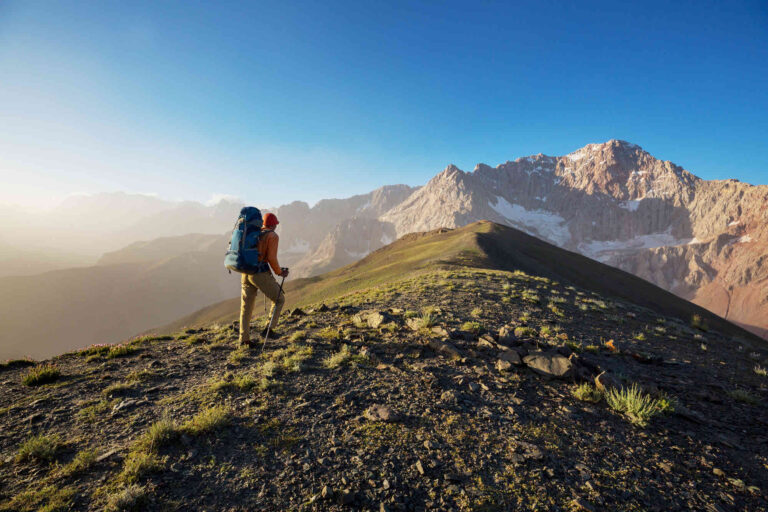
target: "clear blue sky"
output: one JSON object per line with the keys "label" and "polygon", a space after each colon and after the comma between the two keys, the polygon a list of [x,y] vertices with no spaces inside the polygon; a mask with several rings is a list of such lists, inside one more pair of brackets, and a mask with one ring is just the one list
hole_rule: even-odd
{"label": "clear blue sky", "polygon": [[205,200],[216,194],[232,194],[258,204],[274,205],[298,198],[312,202],[324,197],[342,197],[390,183],[422,184],[450,162],[470,171],[478,161],[493,165],[531,153],[565,154],[588,143],[620,138],[639,144],[655,156],[672,161],[708,180],[733,177],[753,183],[768,184],[768,4],[764,1],[682,2],[365,2],[66,2],[0,1],[0,202],[46,202],[70,193],[122,190],[158,194],[163,197]]}

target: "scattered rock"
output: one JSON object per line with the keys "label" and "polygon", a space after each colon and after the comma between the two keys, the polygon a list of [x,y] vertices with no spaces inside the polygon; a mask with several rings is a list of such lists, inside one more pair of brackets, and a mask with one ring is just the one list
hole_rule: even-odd
{"label": "scattered rock", "polygon": [[424,475],[425,473],[424,467],[423,466],[421,460],[418,460],[415,465],[416,470],[418,471],[420,475]]}
{"label": "scattered rock", "polygon": [[498,342],[504,344],[509,344],[513,343],[516,339],[514,332],[514,328],[508,325],[504,325],[499,329],[498,336]]}
{"label": "scattered rock", "polygon": [[396,422],[400,420],[401,416],[386,405],[371,405],[364,413],[365,418],[371,421]]}
{"label": "scattered rock", "polygon": [[479,348],[484,349],[494,349],[496,346],[495,342],[489,340],[483,336],[478,340],[477,345]]}
{"label": "scattered rock", "polygon": [[511,369],[512,365],[510,362],[502,359],[498,359],[496,362],[495,366],[498,371],[503,372],[508,371]]}
{"label": "scattered rock", "polygon": [[322,304],[313,311],[315,312],[325,312],[329,311],[329,307],[325,304],[324,303]]}
{"label": "scattered rock", "polygon": [[503,351],[499,355],[499,360],[507,362],[516,365],[522,365],[522,359],[520,355],[516,350],[512,349],[508,349]]}
{"label": "scattered rock", "polygon": [[432,332],[438,336],[445,338],[450,338],[450,334],[448,330],[441,326],[433,326],[431,329]]}
{"label": "scattered rock", "polygon": [[120,451],[116,448],[111,450],[110,450],[96,457],[95,461],[98,463],[102,462],[112,457],[118,453]]}
{"label": "scattered rock", "polygon": [[406,320],[406,324],[411,330],[416,331],[420,330],[423,324],[422,320],[420,318],[416,317],[411,317],[413,318],[409,318]]}
{"label": "scattered rock", "polygon": [[568,378],[572,376],[573,372],[573,365],[568,358],[556,352],[543,352],[530,354],[524,357],[523,361],[529,368],[542,375],[554,378]]}
{"label": "scattered rock", "polygon": [[329,499],[333,496],[333,492],[332,488],[326,485],[322,489],[320,495],[323,499]]}
{"label": "scattered rock", "polygon": [[290,316],[295,317],[299,317],[306,316],[306,314],[302,309],[298,308],[295,308],[291,311]]}
{"label": "scattered rock", "polygon": [[468,387],[471,392],[477,392],[480,388],[480,387],[477,383],[473,382],[469,382],[471,383],[468,383]]}
{"label": "scattered rock", "polygon": [[388,318],[384,313],[378,312],[373,312],[367,315],[367,321],[369,328],[376,329],[382,325]]}
{"label": "scattered rock", "polygon": [[442,353],[454,358],[460,358],[461,356],[460,352],[455,346],[450,343],[444,341],[436,340],[430,340],[428,344],[430,348],[439,353]]}

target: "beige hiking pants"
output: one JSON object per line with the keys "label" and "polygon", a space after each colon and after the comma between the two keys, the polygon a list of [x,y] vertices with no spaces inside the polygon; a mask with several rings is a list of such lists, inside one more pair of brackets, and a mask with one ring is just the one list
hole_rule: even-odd
{"label": "beige hiking pants", "polygon": [[273,302],[272,309],[270,313],[270,318],[274,312],[273,322],[270,326],[270,330],[275,328],[278,323],[279,317],[285,301],[285,297],[284,292],[280,294],[280,286],[270,271],[249,275],[243,274],[241,280],[242,287],[241,294],[241,304],[239,326],[239,339],[241,343],[250,341],[250,322],[258,290],[261,290],[263,294]]}

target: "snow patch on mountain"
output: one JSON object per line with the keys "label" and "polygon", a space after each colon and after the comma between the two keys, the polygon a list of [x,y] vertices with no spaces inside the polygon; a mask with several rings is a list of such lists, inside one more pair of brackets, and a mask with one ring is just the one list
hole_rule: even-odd
{"label": "snow patch on mountain", "polygon": [[564,245],[571,239],[571,235],[563,217],[544,210],[528,210],[519,205],[510,203],[504,198],[500,196],[495,196],[495,203],[488,202],[490,207],[510,223],[530,234],[541,237],[560,246]]}
{"label": "snow patch on mountain", "polygon": [[638,210],[639,206],[643,199],[640,199],[624,201],[619,203],[619,207],[627,210],[631,212],[634,212]]}
{"label": "snow patch on mountain", "polygon": [[612,255],[617,252],[642,250],[668,246],[676,246],[687,245],[698,242],[696,239],[679,239],[675,237],[668,230],[661,233],[655,233],[637,236],[626,240],[591,241],[578,244],[578,251],[592,258],[602,262],[609,260]]}

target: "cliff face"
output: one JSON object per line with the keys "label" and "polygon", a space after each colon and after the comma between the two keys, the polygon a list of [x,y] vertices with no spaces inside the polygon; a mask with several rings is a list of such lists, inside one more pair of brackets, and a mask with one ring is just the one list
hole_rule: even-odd
{"label": "cliff face", "polygon": [[562,157],[535,155],[507,162],[494,168],[480,163],[470,174],[451,165],[402,203],[382,216],[380,220],[394,224],[398,235],[441,227],[457,227],[476,220],[487,219],[515,227],[559,246],[626,270],[762,334],[768,329],[768,273],[765,263],[768,245],[768,186],[755,186],[733,180],[705,181],[669,161],[658,160],[634,144],[613,140],[603,144],[591,144]]}

